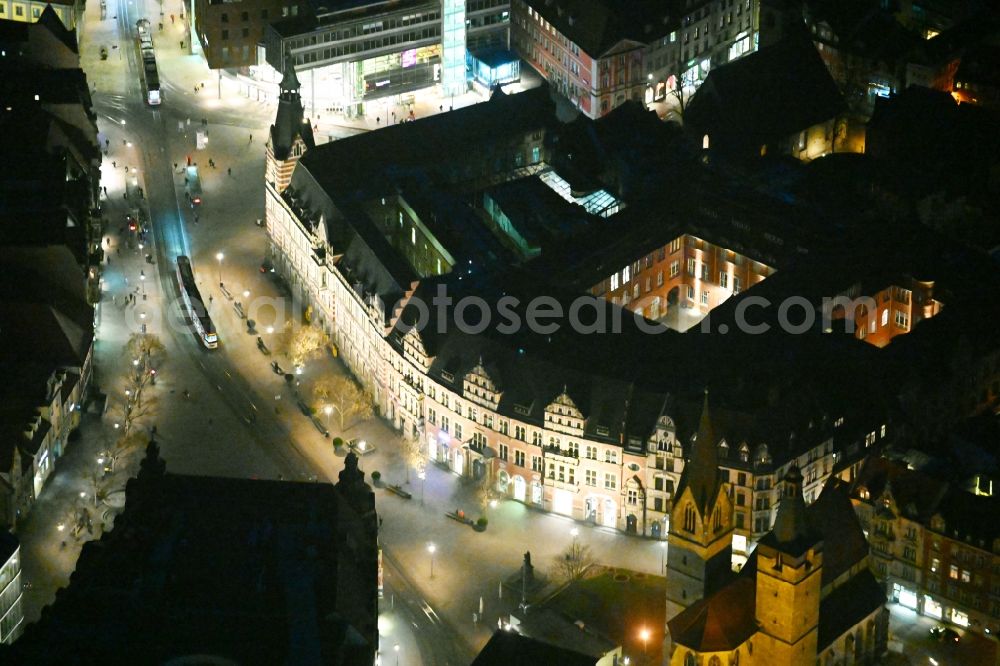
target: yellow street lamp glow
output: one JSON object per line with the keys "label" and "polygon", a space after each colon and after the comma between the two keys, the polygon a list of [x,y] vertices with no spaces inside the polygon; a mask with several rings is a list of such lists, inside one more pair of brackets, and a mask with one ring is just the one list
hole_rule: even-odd
{"label": "yellow street lamp glow", "polygon": [[333,411],[331,406],[327,405],[324,409],[324,413],[329,416],[332,412]]}

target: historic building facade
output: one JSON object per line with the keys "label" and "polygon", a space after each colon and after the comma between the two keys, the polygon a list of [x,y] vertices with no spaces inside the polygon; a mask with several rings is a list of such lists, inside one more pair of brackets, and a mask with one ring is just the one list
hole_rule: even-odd
{"label": "historic building facade", "polygon": [[[463,476],[491,475],[496,489],[507,497],[541,509],[636,534],[664,539],[682,472],[694,438],[678,427],[678,406],[671,395],[650,393],[629,381],[608,379],[584,369],[558,367],[515,346],[494,344],[480,336],[441,335],[405,326],[405,311],[418,300],[428,304],[441,282],[456,286],[478,266],[460,256],[442,223],[429,214],[418,220],[416,197],[403,190],[365,197],[354,203],[346,193],[333,200],[332,190],[356,191],[357,185],[342,186],[338,179],[355,177],[339,168],[325,171],[323,147],[310,151],[293,72],[282,86],[287,109],[280,111],[268,145],[266,211],[271,260],[302,306],[312,305],[314,320],[330,334],[347,366],[374,397],[379,413],[407,437],[418,438],[427,458]],[[741,434],[741,426],[731,425],[714,445],[733,495],[731,539],[736,563],[745,561],[752,544],[771,528],[780,496],[779,482],[793,464],[802,470],[807,500],[814,500],[838,461],[835,441],[841,421],[830,419],[775,443],[765,434]],[[495,114],[505,122],[478,117],[471,124],[502,127],[482,150],[464,150],[450,162],[422,168],[453,186],[457,182],[494,183],[529,172],[547,160],[547,130],[542,120],[517,118],[512,100],[503,97],[446,115]],[[722,251],[711,254],[711,281],[736,264]],[[771,270],[746,261],[739,267],[748,287]],[[440,116],[423,123],[453,122],[442,136],[461,133],[464,120]],[[545,90],[519,94],[523,106],[548,97]],[[368,135],[373,142],[393,131],[409,131],[408,125]],[[698,245],[691,257],[705,257],[705,246]],[[476,230],[463,226],[464,243]],[[692,279],[700,279],[701,264],[696,262]],[[410,164],[409,155],[396,155],[399,163]],[[418,128],[433,139],[436,128]]]}

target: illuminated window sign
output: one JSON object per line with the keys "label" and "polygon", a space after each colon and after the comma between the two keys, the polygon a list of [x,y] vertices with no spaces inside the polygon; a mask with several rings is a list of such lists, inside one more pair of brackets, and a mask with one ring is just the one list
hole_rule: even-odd
{"label": "illuminated window sign", "polygon": [[416,64],[417,60],[417,49],[410,49],[405,51],[401,55],[401,64],[402,68],[407,68],[412,66]]}

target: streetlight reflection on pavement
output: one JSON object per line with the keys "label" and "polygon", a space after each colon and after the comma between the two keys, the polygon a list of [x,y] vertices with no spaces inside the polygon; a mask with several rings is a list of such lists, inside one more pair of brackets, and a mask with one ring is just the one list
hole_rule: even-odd
{"label": "streetlight reflection on pavement", "polygon": [[436,550],[436,546],[433,542],[428,544],[427,549],[429,553],[431,558],[430,563],[430,578],[433,579],[434,577],[434,557]]}

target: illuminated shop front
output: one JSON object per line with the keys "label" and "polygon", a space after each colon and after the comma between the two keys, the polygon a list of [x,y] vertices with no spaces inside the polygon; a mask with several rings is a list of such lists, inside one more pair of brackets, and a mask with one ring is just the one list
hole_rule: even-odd
{"label": "illuminated shop front", "polygon": [[360,63],[362,82],[360,96],[364,99],[372,99],[409,92],[431,86],[440,81],[441,75],[441,45],[435,45],[407,50],[398,53],[366,59]]}
{"label": "illuminated shop front", "polygon": [[924,615],[938,619],[943,619],[943,610],[942,605],[929,595],[924,595]]}
{"label": "illuminated shop front", "polygon": [[918,610],[918,598],[917,591],[894,582],[892,597],[894,601],[907,608],[916,611]]}

